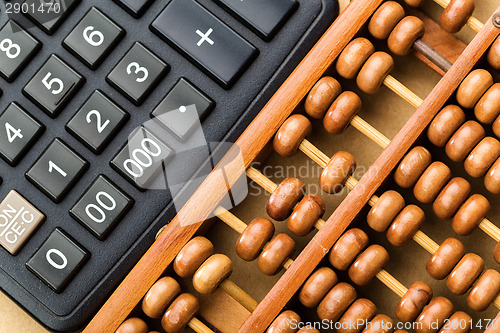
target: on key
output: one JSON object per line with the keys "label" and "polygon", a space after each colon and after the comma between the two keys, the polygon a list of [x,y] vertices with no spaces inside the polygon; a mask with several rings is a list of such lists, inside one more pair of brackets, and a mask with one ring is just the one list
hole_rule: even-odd
{"label": "on key", "polygon": [[204,70],[222,86],[227,90],[234,84],[236,80],[254,59],[258,52],[256,48],[240,36],[220,20],[194,0],[172,0],[164,9],[151,25],[151,29],[185,56],[194,62]]}

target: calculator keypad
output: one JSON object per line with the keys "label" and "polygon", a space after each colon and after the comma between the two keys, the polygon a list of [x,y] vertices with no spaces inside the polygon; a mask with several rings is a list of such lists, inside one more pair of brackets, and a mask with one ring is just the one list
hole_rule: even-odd
{"label": "calculator keypad", "polygon": [[124,35],[124,30],[112,21],[100,11],[97,8],[93,7],[65,39],[62,44],[85,64],[92,69],[97,68],[111,51]]}
{"label": "calculator keypad", "polygon": [[84,82],[84,78],[70,67],[58,57],[53,54],[24,88],[23,92],[32,102],[36,104],[51,117],[55,119],[62,109],[79,89]]}
{"label": "calculator keypad", "polygon": [[71,187],[80,177],[84,173],[88,167],[88,162],[78,155],[59,139],[56,138],[29,170],[26,174],[27,178],[51,199],[56,203],[60,202]]}
{"label": "calculator keypad", "polygon": [[62,0],[57,1],[35,0],[27,0],[23,3],[30,9],[26,13],[27,16],[49,35],[54,33],[58,27],[62,24],[66,17],[76,6],[81,0]]}
{"label": "calculator keypad", "polygon": [[153,1],[154,0],[115,0],[116,4],[117,3],[123,8],[131,15],[134,17],[138,18],[143,15],[143,14],[147,8]]}

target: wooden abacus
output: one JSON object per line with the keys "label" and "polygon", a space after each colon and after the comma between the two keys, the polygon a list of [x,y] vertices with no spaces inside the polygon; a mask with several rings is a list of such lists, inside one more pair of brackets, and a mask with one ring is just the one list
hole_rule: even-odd
{"label": "wooden abacus", "polygon": [[[229,278],[233,270],[232,260],[223,254],[215,254],[211,241],[201,236],[193,238],[203,222],[181,227],[179,217],[174,218],[88,326],[87,332],[140,332],[149,332],[146,324],[139,318],[126,319],[133,313],[142,317],[162,318],[162,326],[168,332],[181,332],[187,325],[197,332],[211,332],[216,328],[209,318],[196,319],[201,302],[191,294],[178,295],[182,287],[173,278],[161,276],[175,273],[179,278],[193,280],[192,292],[203,296],[221,289],[243,306],[249,314],[239,328],[239,332],[318,332],[313,328],[291,329],[291,323],[325,320],[340,323],[339,332],[393,332],[375,326],[344,330],[341,325],[361,319],[366,323],[395,323],[394,319],[422,324],[421,332],[438,332],[445,321],[468,324],[454,330],[450,327],[439,332],[469,332],[474,324],[468,312],[500,307],[500,275],[494,266],[485,271],[490,256],[500,264],[500,230],[487,215],[491,205],[485,195],[471,192],[477,187],[473,179],[484,177],[484,188],[492,194],[500,194],[500,143],[495,137],[500,135],[500,84],[495,82],[500,63],[500,7],[484,24],[472,16],[474,6],[472,0],[435,0],[445,8],[440,21],[442,29],[419,12],[404,6],[419,6],[423,1],[353,0],[236,142],[243,156],[247,177],[270,194],[265,209],[254,215],[248,225],[234,213],[218,206],[226,191],[226,182],[233,184],[240,176],[237,167],[224,158],[226,180],[211,173],[182,209],[183,220],[203,221],[211,212],[239,234],[235,253],[244,261],[257,260],[258,269],[266,275],[283,274],[259,303]],[[363,94],[375,94],[383,84],[417,109],[394,138],[390,139],[361,118]],[[359,180],[355,176],[356,160],[350,152],[342,151],[326,154],[307,139],[314,126],[321,126],[320,119],[326,132],[340,136],[350,124],[379,146],[381,153]],[[451,294],[462,295],[468,292],[466,303],[470,308],[455,309],[453,301],[432,291],[440,282],[427,283],[415,278],[408,288],[390,273],[390,253],[398,253],[411,239],[432,255],[426,265],[427,274],[435,280],[444,280]],[[271,144],[277,154],[289,158],[301,151],[322,169],[318,184],[325,195],[307,194],[305,182],[295,177],[288,177],[277,184],[252,164]],[[392,54],[402,56],[412,53],[443,77],[424,100],[390,74],[395,64]],[[453,236],[439,244],[421,230],[431,217],[424,206],[431,203],[433,213],[440,219],[452,221],[452,229],[460,236],[468,235],[478,228],[495,241],[498,246],[485,249],[489,257],[471,253],[466,244]],[[374,283],[377,278],[401,299],[392,305],[395,312],[377,315],[376,302],[370,301],[363,286]],[[478,33],[467,47],[451,37],[448,32],[457,32],[465,23]],[[340,193],[345,186],[351,191],[336,208],[329,206],[326,194]],[[287,226],[293,237],[284,232],[273,237],[277,226],[266,215],[277,221],[288,220]],[[449,165],[453,162],[463,162],[464,171],[458,177]],[[310,235],[315,227],[316,232],[302,249],[297,238]],[[376,232],[386,232],[387,246],[380,245]],[[387,40],[388,52],[379,49],[376,39]],[[342,89],[356,78],[352,91]],[[441,36],[453,41],[450,45],[440,42]],[[328,209],[333,212],[326,220],[321,218]],[[498,332],[500,328],[492,325],[487,332]],[[428,326],[432,322],[439,322],[437,330]],[[366,220],[368,226],[350,224]],[[141,304],[145,315],[140,314],[137,304]],[[474,109],[468,116],[463,110]],[[292,260],[297,247],[299,254]],[[305,115],[299,114],[303,105]]]}

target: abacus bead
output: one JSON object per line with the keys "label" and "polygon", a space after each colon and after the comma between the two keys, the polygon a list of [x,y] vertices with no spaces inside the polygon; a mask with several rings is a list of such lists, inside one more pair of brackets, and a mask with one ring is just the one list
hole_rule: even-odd
{"label": "abacus bead", "polygon": [[204,237],[199,236],[190,240],[181,250],[177,256],[174,262],[173,267],[176,274],[183,278],[188,278],[193,276],[196,271],[206,259],[212,255],[214,250],[213,245],[209,240]]}
{"label": "abacus bead", "polygon": [[405,3],[410,6],[415,7],[420,7],[423,3],[426,0],[404,0]]}
{"label": "abacus bead", "polygon": [[487,59],[489,63],[494,69],[499,70],[500,68],[500,37],[497,37],[496,39],[490,48],[487,55]]}
{"label": "abacus bead", "polygon": [[320,78],[310,91],[306,99],[305,104],[305,110],[307,114],[311,117],[315,119],[321,119],[324,115],[330,106],[337,97],[342,91],[340,83],[335,79],[328,76]]}
{"label": "abacus bead", "polygon": [[484,272],[475,285],[469,294],[467,298],[467,303],[469,307],[476,311],[482,311],[486,310],[489,306],[495,299],[500,291],[500,273],[495,270],[491,269]]}
{"label": "abacus bead", "polygon": [[492,126],[492,129],[494,133],[497,137],[500,137],[500,114],[495,120]]}
{"label": "abacus bead", "polygon": [[398,330],[394,331],[394,333],[410,333],[408,331],[404,330]]}
{"label": "abacus bead", "polygon": [[333,103],[328,110],[323,120],[323,125],[326,131],[332,134],[340,134],[347,128],[351,121],[361,108],[362,104],[360,97],[355,93],[351,91],[344,91]]}
{"label": "abacus bead", "polygon": [[368,324],[366,328],[364,329],[362,333],[392,333],[394,329],[393,327],[395,326],[393,320],[389,317],[385,315],[381,314],[375,316]]}
{"label": "abacus bead", "polygon": [[361,298],[355,301],[347,310],[342,316],[339,321],[339,325],[341,328],[337,329],[337,333],[357,333],[361,332],[364,327],[361,325],[351,325],[351,323],[366,322],[370,321],[375,315],[377,311],[376,307],[370,300]]}
{"label": "abacus bead", "polygon": [[274,138],[273,143],[273,148],[278,154],[284,157],[290,157],[294,155],[304,138],[311,133],[312,127],[311,122],[304,115],[296,114],[289,117],[280,128]]}
{"label": "abacus bead", "polygon": [[182,333],[189,322],[196,314],[200,308],[200,304],[198,299],[194,296],[187,293],[179,295],[169,307],[163,316],[161,322],[163,329],[168,333]]}
{"label": "abacus bead", "polygon": [[439,22],[441,27],[446,31],[450,33],[457,33],[466,23],[469,18],[472,14],[475,7],[474,0],[451,0],[444,10],[440,18]]}
{"label": "abacus bead", "polygon": [[374,230],[379,232],[383,232],[387,229],[394,219],[400,212],[405,206],[405,200],[398,192],[390,190],[383,193],[372,207],[367,215],[367,222],[370,227]]}
{"label": "abacus bead", "polygon": [[421,146],[416,146],[404,157],[396,170],[394,174],[394,180],[400,187],[405,188],[409,188],[413,187],[426,168],[430,165],[432,161],[432,157],[429,151],[425,148]]}
{"label": "abacus bead", "polygon": [[452,220],[452,227],[457,234],[462,235],[469,235],[481,222],[485,217],[490,209],[490,205],[488,200],[483,196],[478,194],[474,194],[463,204],[455,215]]}
{"label": "abacus bead", "polygon": [[389,255],[386,249],[379,245],[375,244],[368,247],[356,260],[350,267],[348,271],[348,274],[351,280],[358,285],[363,286],[369,283],[384,266],[388,263],[389,259]]}
{"label": "abacus bead", "polygon": [[320,333],[320,331],[312,327],[308,326],[306,327],[301,329],[296,333]]}
{"label": "abacus bead", "polygon": [[270,217],[278,221],[283,221],[290,216],[294,207],[303,197],[305,193],[305,186],[303,182],[297,178],[293,177],[289,177],[282,181],[271,195],[266,205],[266,211]]}
{"label": "abacus bead", "polygon": [[368,58],[375,52],[375,48],[371,42],[365,38],[361,37],[355,39],[348,44],[344,49],[338,58],[336,65],[336,70],[338,74],[347,79],[351,79],[354,78]]}
{"label": "abacus bead", "polygon": [[342,151],[340,151],[334,154],[320,175],[319,184],[321,188],[324,192],[332,194],[340,192],[343,188],[346,181],[351,176],[354,171],[356,167],[356,162],[354,157],[350,153]]}
{"label": "abacus bead", "polygon": [[384,52],[379,51],[372,54],[364,64],[359,73],[357,77],[356,82],[359,88],[364,92],[368,94],[375,94],[379,89],[383,82],[394,66],[394,61],[392,57],[388,54]]}
{"label": "abacus bead", "polygon": [[467,333],[471,331],[472,319],[467,313],[461,311],[457,311],[449,318],[449,322],[438,333]]}
{"label": "abacus bead", "polygon": [[177,281],[171,277],[163,277],[156,282],[149,290],[145,296],[142,303],[142,309],[145,314],[151,318],[157,319],[161,317],[169,305],[174,299],[181,291],[181,287]]}
{"label": "abacus bead", "polygon": [[487,71],[483,69],[477,69],[468,74],[468,75],[462,82],[459,87],[457,91],[456,96],[458,102],[462,107],[467,108],[473,108],[486,91],[493,85],[493,78],[491,74]]}
{"label": "abacus bead", "polygon": [[360,253],[365,249],[369,242],[369,239],[367,235],[363,230],[357,228],[353,228],[346,231],[338,240],[331,251],[330,250],[329,260],[332,266],[339,270],[344,270],[348,269],[351,264]]}
{"label": "abacus bead", "polygon": [[415,185],[413,192],[416,199],[423,203],[430,203],[434,200],[441,190],[450,179],[451,177],[451,171],[448,166],[441,162],[437,161],[431,164],[424,172]]}
{"label": "abacus bead", "polygon": [[300,316],[296,313],[290,310],[286,310],[279,315],[268,328],[266,332],[269,333],[294,333],[298,330],[295,328],[291,328],[295,326],[291,323],[299,323],[301,320]]}
{"label": "abacus bead", "polygon": [[119,326],[115,333],[147,333],[149,330],[147,325],[142,319],[134,317],[135,318],[130,318],[128,319]]}
{"label": "abacus bead", "polygon": [[456,178],[451,179],[448,183],[439,194],[433,203],[433,211],[439,218],[444,220],[449,219],[454,215],[469,196],[471,190],[471,186],[469,182],[463,178],[459,177],[454,177]]}
{"label": "abacus bead", "polygon": [[485,131],[483,127],[478,123],[474,121],[467,121],[456,131],[446,145],[445,150],[448,157],[453,161],[458,162],[463,161],[472,150],[479,142],[485,135]]}
{"label": "abacus bead", "polygon": [[215,291],[221,282],[231,275],[233,269],[231,260],[225,254],[215,254],[206,260],[196,272],[193,277],[193,287],[201,294],[210,294]]}
{"label": "abacus bead", "polygon": [[454,238],[448,238],[440,245],[438,249],[431,257],[427,262],[426,267],[428,274],[432,277],[437,280],[442,280],[452,271],[455,266],[465,254],[465,249],[463,244],[458,240]]}
{"label": "abacus bead", "polygon": [[466,120],[465,114],[461,108],[455,105],[448,105],[443,108],[433,120],[428,128],[427,135],[430,141],[436,146],[440,147],[444,147],[448,141],[457,130]]}
{"label": "abacus bead", "polygon": [[481,122],[487,124],[491,124],[496,118],[500,113],[500,83],[496,83],[489,88],[476,105],[474,109],[474,113],[477,119]]}
{"label": "abacus bead", "polygon": [[252,261],[256,259],[267,242],[271,239],[274,234],[275,230],[274,224],[266,218],[256,218],[247,226],[237,241],[236,246],[236,252],[240,258],[246,261]]}
{"label": "abacus bead", "polygon": [[[417,325],[415,331],[418,333],[436,333],[443,324],[445,320],[449,318],[452,314],[454,309],[453,304],[447,299],[443,297],[435,297],[429,304],[422,312],[416,321]],[[435,328],[436,323],[438,323],[438,328]]]}
{"label": "abacus bead", "polygon": [[499,194],[500,192],[500,158],[493,163],[493,164],[485,176],[484,181],[485,186],[487,190],[494,194]]}
{"label": "abacus bead", "polygon": [[446,283],[450,291],[457,295],[461,295],[468,291],[476,279],[477,279],[484,269],[484,263],[483,259],[479,256],[473,253],[469,253],[465,255],[455,267],[448,277]]}
{"label": "abacus bead", "polygon": [[398,3],[394,1],[387,1],[380,6],[375,12],[371,18],[368,25],[368,29],[372,36],[378,39],[387,39],[389,35],[396,25],[404,18],[405,12],[402,6]]}
{"label": "abacus bead", "polygon": [[264,247],[263,251],[260,255],[257,262],[259,270],[267,275],[274,275],[278,273],[281,269],[286,260],[290,258],[293,254],[295,250],[296,245],[294,240],[285,234],[278,234]]}
{"label": "abacus bead", "polygon": [[484,176],[485,174],[495,161],[500,155],[500,142],[496,139],[492,137],[486,137],[479,142],[479,143],[472,151],[466,159],[464,163],[464,167],[467,173],[471,176],[477,178]]}
{"label": "abacus bead", "polygon": [[386,235],[388,240],[392,245],[397,246],[403,246],[413,237],[425,220],[425,215],[422,209],[417,206],[413,205],[408,205],[400,212],[391,225],[387,231]]}
{"label": "abacus bead", "polygon": [[298,236],[305,236],[311,231],[315,224],[323,215],[326,209],[326,205],[322,198],[315,195],[307,195],[298,203],[289,219],[287,223],[288,229],[294,234]]}
{"label": "abacus bead", "polygon": [[302,287],[299,293],[299,299],[301,303],[305,306],[309,308],[313,308],[318,306],[318,305],[325,296],[334,286],[338,281],[336,273],[331,269],[327,267],[322,267],[312,274],[307,280]]}
{"label": "abacus bead", "polygon": [[356,290],[349,284],[344,282],[340,282],[331,289],[325,297],[320,303],[317,309],[318,317],[322,320],[337,321],[349,306],[353,303],[357,296]]}
{"label": "abacus bead", "polygon": [[495,247],[494,252],[494,257],[496,262],[499,263],[500,263],[500,243],[499,241]]}
{"label": "abacus bead", "polygon": [[432,298],[433,294],[431,287],[424,282],[418,281],[411,285],[396,307],[395,314],[398,319],[403,322],[413,322],[419,315],[423,309],[429,302]]}
{"label": "abacus bead", "polygon": [[388,46],[391,51],[395,54],[401,56],[407,55],[411,49],[413,45],[416,40],[424,35],[425,30],[424,23],[418,18],[414,16],[407,16],[402,19],[391,32],[388,38]]}

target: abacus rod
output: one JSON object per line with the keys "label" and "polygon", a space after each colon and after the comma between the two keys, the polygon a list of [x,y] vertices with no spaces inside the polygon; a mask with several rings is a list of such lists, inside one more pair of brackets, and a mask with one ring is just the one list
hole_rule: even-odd
{"label": "abacus rod", "polygon": [[[483,23],[473,16],[471,16],[466,23],[471,29],[477,33],[481,30],[484,25]],[[443,8],[446,8],[450,2],[449,0],[434,0],[435,4],[436,3]]]}
{"label": "abacus rod", "polygon": [[188,322],[188,326],[196,332],[199,333],[214,333],[214,331],[213,331],[202,322],[198,319],[195,317],[194,317]]}
{"label": "abacus rod", "polygon": [[403,84],[392,76],[391,75],[387,75],[383,82],[387,87],[398,95],[414,107],[417,108],[423,103],[423,100]]}
{"label": "abacus rod", "polygon": [[228,278],[220,283],[219,287],[249,311],[253,312],[258,305],[258,302],[255,300],[237,285],[232,281]]}
{"label": "abacus rod", "polygon": [[353,118],[350,123],[351,125],[370,139],[384,149],[389,145],[390,141],[387,137],[382,134],[372,126],[360,117],[356,115]]}
{"label": "abacus rod", "polygon": [[376,277],[385,285],[401,298],[405,295],[408,290],[408,289],[389,273],[385,270],[383,269],[377,273]]}
{"label": "abacus rod", "polygon": [[479,224],[479,228],[482,230],[497,242],[500,242],[500,229],[490,221],[488,219],[484,218]]}
{"label": "abacus rod", "polygon": [[449,61],[438,52],[420,38],[415,41],[413,45],[416,51],[417,51],[428,59],[439,68],[445,72],[447,72],[453,64]]}

